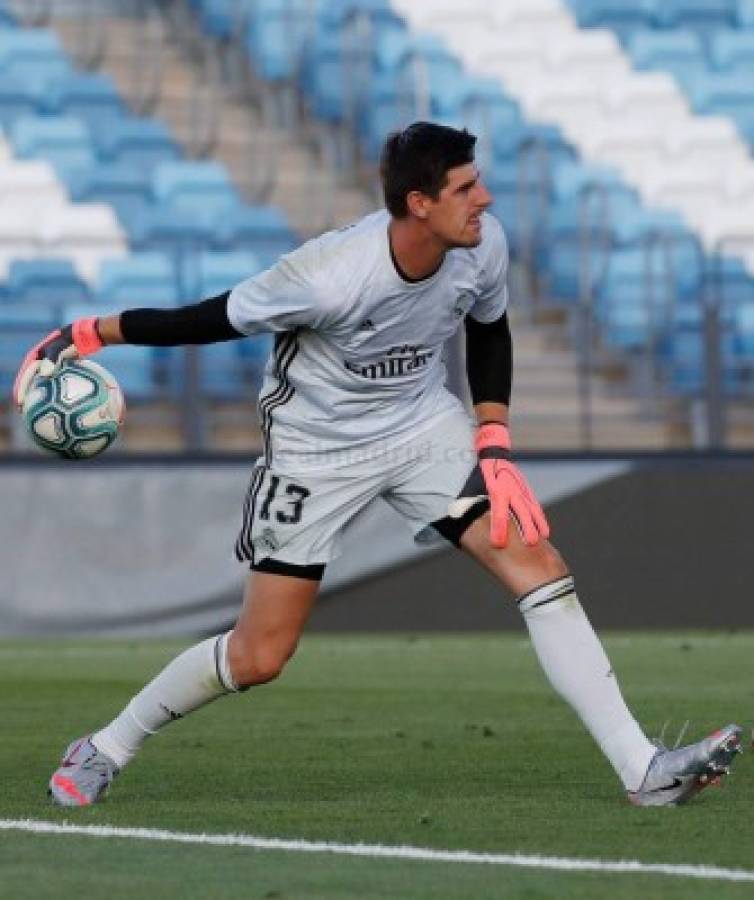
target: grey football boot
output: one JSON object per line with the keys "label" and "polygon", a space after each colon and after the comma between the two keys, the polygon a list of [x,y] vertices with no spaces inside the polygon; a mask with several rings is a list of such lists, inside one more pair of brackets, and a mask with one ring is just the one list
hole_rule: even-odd
{"label": "grey football boot", "polygon": [[730,768],[736,755],[742,752],[741,743],[742,730],[738,725],[731,724],[715,732],[697,743],[670,750],[659,744],[658,751],[651,761],[641,787],[636,792],[628,792],[628,801],[637,806],[655,806],[678,805],[685,803],[705,787],[719,783],[722,777],[730,773]]}
{"label": "grey football boot", "polygon": [[50,780],[48,793],[54,803],[63,806],[86,806],[102,799],[119,770],[113,761],[106,755],[97,749],[91,741],[91,735],[87,735],[71,743],[64,753],[61,764]]}

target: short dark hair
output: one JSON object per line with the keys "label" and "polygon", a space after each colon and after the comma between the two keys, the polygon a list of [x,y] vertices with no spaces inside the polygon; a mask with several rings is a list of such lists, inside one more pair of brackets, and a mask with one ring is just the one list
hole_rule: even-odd
{"label": "short dark hair", "polygon": [[401,131],[390,134],[385,142],[380,159],[380,172],[386,208],[396,218],[404,218],[408,215],[407,196],[411,191],[418,190],[435,200],[447,182],[447,173],[449,169],[473,162],[476,137],[467,131],[428,122],[416,122]]}

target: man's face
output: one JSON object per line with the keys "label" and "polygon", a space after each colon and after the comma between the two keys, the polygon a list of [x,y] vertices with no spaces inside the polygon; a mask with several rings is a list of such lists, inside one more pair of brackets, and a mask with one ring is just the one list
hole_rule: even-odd
{"label": "man's face", "polygon": [[492,203],[492,197],[481,180],[479,172],[474,163],[470,163],[447,170],[447,184],[442,189],[437,200],[425,197],[426,223],[432,232],[445,243],[448,248],[457,247],[473,247],[479,245],[482,236],[481,215]]}

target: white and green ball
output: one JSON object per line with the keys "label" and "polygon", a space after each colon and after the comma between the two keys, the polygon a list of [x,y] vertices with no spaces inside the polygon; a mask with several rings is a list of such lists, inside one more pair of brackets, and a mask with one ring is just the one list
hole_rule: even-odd
{"label": "white and green ball", "polygon": [[82,459],[96,456],[112,444],[118,434],[123,421],[125,406],[122,392],[115,378],[103,367],[89,360],[66,361],[53,376],[38,376],[33,380],[24,400],[22,414],[28,431],[34,441],[40,448],[68,459]]}

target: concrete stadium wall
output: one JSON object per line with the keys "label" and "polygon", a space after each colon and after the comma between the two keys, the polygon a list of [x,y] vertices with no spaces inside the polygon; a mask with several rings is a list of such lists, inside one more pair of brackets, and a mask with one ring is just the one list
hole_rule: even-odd
{"label": "concrete stadium wall", "polygon": [[[245,569],[233,560],[232,550],[250,470],[249,463],[96,462],[84,465],[6,462],[0,466],[0,635],[47,634],[173,635],[212,632],[232,622],[238,608]],[[526,460],[522,466],[545,504],[553,527],[553,539],[572,567],[583,603],[598,626],[618,628],[700,627],[752,627],[754,622],[748,587],[754,582],[754,458],[662,460]],[[457,631],[514,629],[522,627],[514,606],[493,579],[453,549],[417,550],[394,513],[380,502],[355,521],[346,538],[344,555],[330,567],[309,628],[321,631]]]}

